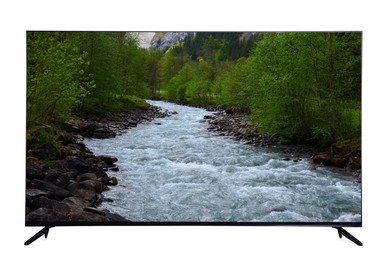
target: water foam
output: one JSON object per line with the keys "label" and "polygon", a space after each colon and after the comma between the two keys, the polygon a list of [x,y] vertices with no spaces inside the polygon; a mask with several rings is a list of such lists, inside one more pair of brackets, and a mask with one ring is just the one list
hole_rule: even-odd
{"label": "water foam", "polygon": [[[158,119],[153,123],[140,125],[136,128],[131,129],[125,134],[112,139],[89,139],[84,142],[96,154],[111,154],[119,159],[117,163],[121,171],[116,174],[120,184],[105,192],[106,197],[112,198],[115,202],[106,202],[101,206],[134,221],[256,221],[287,222],[296,221],[300,222],[333,221],[360,221],[359,214],[361,210],[361,188],[352,177],[333,173],[325,169],[310,170],[308,162],[304,160],[296,162],[283,160],[279,153],[262,148],[254,147],[209,132],[207,123],[202,120],[203,116],[211,113],[202,109],[182,106],[153,100],[153,104],[178,113],[168,118]],[[349,216],[343,212],[356,212]]]}

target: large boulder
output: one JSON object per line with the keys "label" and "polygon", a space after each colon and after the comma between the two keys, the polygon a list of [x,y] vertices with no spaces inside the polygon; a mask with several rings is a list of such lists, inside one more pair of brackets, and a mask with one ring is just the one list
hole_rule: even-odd
{"label": "large boulder", "polygon": [[112,138],[116,136],[116,133],[114,131],[107,127],[106,127],[103,126],[98,128],[87,137],[89,137],[102,139],[107,138]]}
{"label": "large boulder", "polygon": [[52,166],[52,168],[55,168],[63,172],[75,171],[79,173],[80,174],[90,172],[99,171],[99,167],[91,161],[75,156],[68,156],[64,159],[59,161]]}
{"label": "large boulder", "polygon": [[44,178],[44,174],[43,172],[37,164],[32,161],[27,161],[26,164],[26,175],[28,179],[42,179]]}
{"label": "large boulder", "polygon": [[58,171],[53,169],[49,169],[44,179],[46,181],[52,183],[57,186],[64,188],[66,188],[66,187],[71,179],[71,178],[68,174],[62,173]]}
{"label": "large boulder", "polygon": [[322,164],[326,165],[330,164],[331,158],[331,156],[326,154],[318,154],[320,155],[316,155],[312,157],[313,163],[318,164]]}
{"label": "large boulder", "polygon": [[102,192],[104,187],[103,183],[97,180],[86,180],[79,183],[79,188],[84,189],[88,189],[93,190],[98,193],[100,193]]}
{"label": "large boulder", "polygon": [[81,210],[86,207],[91,207],[93,204],[90,202],[79,197],[67,197],[69,198],[65,198],[62,202],[70,207],[73,211],[80,210]]}
{"label": "large boulder", "polygon": [[89,134],[93,132],[97,129],[97,123],[89,121],[87,121],[77,126],[76,131],[77,132],[84,134]]}
{"label": "large boulder", "polygon": [[110,221],[121,222],[130,222],[130,221],[119,215],[114,213],[106,213],[105,215]]}
{"label": "large boulder", "polygon": [[84,199],[80,197],[69,197],[65,199],[62,202],[70,207],[71,211],[70,215],[70,219],[73,221],[85,221],[90,223],[93,222],[104,222],[109,221],[109,218],[108,218],[104,216],[104,212],[100,211],[98,212],[100,213],[94,212],[93,211],[93,203]]}
{"label": "large boulder", "polygon": [[79,176],[80,181],[91,180],[97,180],[98,178],[96,174],[94,173],[86,173]]}
{"label": "large boulder", "polygon": [[86,207],[82,209],[84,210],[83,211],[89,212],[100,215],[105,216],[106,214],[105,212],[94,207]]}
{"label": "large boulder", "polygon": [[97,176],[97,180],[102,182],[103,184],[107,185],[109,184],[111,180],[109,176],[108,176],[106,172],[102,171],[98,171],[100,172],[95,172],[96,176]]}
{"label": "large boulder", "polygon": [[361,169],[361,158],[357,157],[350,156],[352,157],[349,158],[348,165],[348,170],[352,171],[356,171]]}
{"label": "large boulder", "polygon": [[83,222],[91,224],[91,223],[98,222],[107,222],[111,220],[105,216],[100,215],[82,210],[78,210],[76,211],[72,211],[70,215],[70,219],[75,222]]}
{"label": "large boulder", "polygon": [[95,180],[87,180],[80,182],[76,182],[72,181],[70,182],[67,188],[74,196],[81,198],[87,201],[94,202],[98,199],[97,193],[101,193],[103,190],[104,186],[102,182]]}
{"label": "large boulder", "polygon": [[30,156],[43,160],[54,160],[60,158],[60,155],[58,151],[52,144],[48,143],[44,144],[43,144],[33,149],[30,149],[28,152],[28,156]]}
{"label": "large boulder", "polygon": [[68,214],[64,214],[53,209],[44,208],[40,208],[38,209],[33,211],[26,215],[26,219],[25,217],[26,222],[51,223],[49,222],[63,222],[71,220],[69,219],[70,215]]}
{"label": "large boulder", "polygon": [[71,144],[76,143],[76,139],[74,135],[68,132],[64,131],[62,131],[59,136],[59,142],[60,140],[63,144],[68,145],[66,144]]}
{"label": "large boulder", "polygon": [[35,189],[47,192],[48,197],[61,200],[71,195],[69,191],[65,189],[55,185],[49,182],[44,181],[36,179],[32,179],[30,184],[32,189]]}
{"label": "large boulder", "polygon": [[333,157],[331,160],[331,166],[342,167],[346,167],[347,165],[347,160],[343,159],[344,158]]}
{"label": "large boulder", "polygon": [[31,209],[35,210],[41,208],[45,208],[54,210],[64,215],[68,214],[70,211],[70,207],[66,204],[62,202],[54,200],[44,197],[38,197],[31,202]]}
{"label": "large boulder", "polygon": [[93,189],[80,188],[76,190],[75,189],[74,196],[79,197],[86,200],[92,202],[94,202],[98,199],[96,191],[92,190]]}
{"label": "large boulder", "polygon": [[116,157],[107,155],[100,155],[96,157],[98,158],[106,163],[110,166],[112,166],[116,161],[117,163],[118,159]]}
{"label": "large boulder", "polygon": [[347,165],[347,161],[346,160],[342,158],[334,157],[332,155],[326,154],[320,154],[312,157],[313,163],[318,164],[322,164],[325,166],[329,166],[344,167]]}
{"label": "large boulder", "polygon": [[30,189],[26,189],[26,198],[27,200],[31,200],[42,196],[49,197],[51,196],[51,193],[39,189],[29,188]]}

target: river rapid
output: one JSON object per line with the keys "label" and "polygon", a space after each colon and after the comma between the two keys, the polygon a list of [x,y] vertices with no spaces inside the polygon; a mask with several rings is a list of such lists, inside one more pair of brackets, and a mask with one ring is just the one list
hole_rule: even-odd
{"label": "river rapid", "polygon": [[118,178],[119,184],[104,192],[104,196],[113,200],[113,202],[104,202],[101,207],[123,216],[131,221],[186,222],[311,222],[361,222],[361,185],[351,176],[339,173],[335,173],[320,167],[315,170],[310,170],[310,163],[305,160],[295,162],[282,160],[282,155],[270,149],[250,146],[207,130],[208,124],[202,117],[212,114],[204,109],[178,105],[161,101],[148,101],[153,105],[158,106],[171,112],[176,110],[177,114],[148,123],[141,124],[122,135],[109,139],[85,139],[85,145],[97,155],[105,154],[117,157],[120,171],[108,173]]}

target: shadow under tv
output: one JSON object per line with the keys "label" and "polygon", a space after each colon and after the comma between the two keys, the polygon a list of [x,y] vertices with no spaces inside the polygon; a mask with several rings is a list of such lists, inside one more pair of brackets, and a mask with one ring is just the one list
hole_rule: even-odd
{"label": "shadow under tv", "polygon": [[359,246],[363,246],[363,243],[343,228],[346,227],[362,227],[362,222],[339,222],[333,223],[321,222],[323,223],[311,222],[304,223],[288,222],[279,223],[271,222],[203,222],[136,222],[126,221],[124,222],[116,222],[105,224],[98,222],[90,222],[86,223],[80,222],[76,222],[68,223],[70,222],[42,223],[26,223],[26,226],[43,226],[45,227],[25,242],[24,245],[29,245],[42,236],[44,235],[47,239],[50,228],[54,228],[56,226],[286,226],[309,227],[331,227],[337,229],[340,240],[343,236],[345,237],[354,243]]}

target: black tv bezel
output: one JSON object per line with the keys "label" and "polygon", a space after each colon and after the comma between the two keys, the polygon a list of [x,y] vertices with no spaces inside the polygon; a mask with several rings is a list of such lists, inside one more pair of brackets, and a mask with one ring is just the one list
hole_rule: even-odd
{"label": "black tv bezel", "polygon": [[57,222],[56,221],[50,222],[29,222],[25,221],[25,227],[50,226],[289,226],[326,227],[362,227],[362,222],[180,222],[176,222],[166,221],[168,222],[158,221],[153,222],[145,221],[146,222],[138,221],[135,222],[129,221],[97,222],[86,222],[82,221]]}

